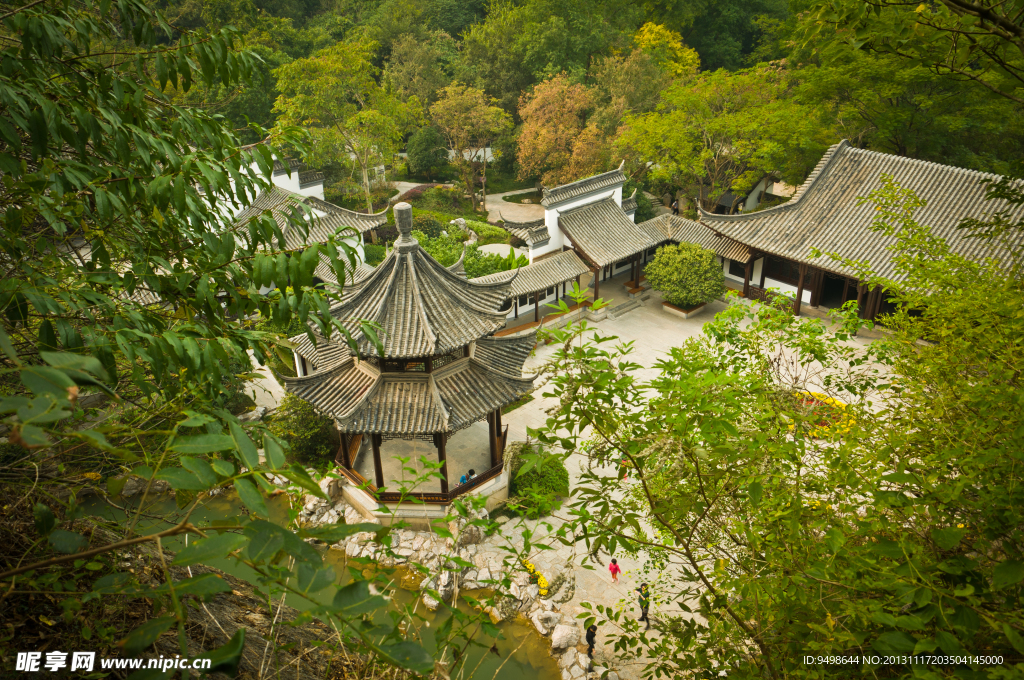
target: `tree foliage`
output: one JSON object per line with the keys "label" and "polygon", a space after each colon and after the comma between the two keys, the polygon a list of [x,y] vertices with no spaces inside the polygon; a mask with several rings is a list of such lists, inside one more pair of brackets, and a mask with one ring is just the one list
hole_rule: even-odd
{"label": "tree foliage", "polygon": [[460,83],[455,83],[443,89],[439,98],[430,108],[431,118],[440,130],[450,148],[455,152],[454,164],[459,171],[460,176],[471,197],[473,209],[477,208],[476,180],[473,161],[483,156],[490,142],[508,131],[512,126],[511,118],[480,90]]}
{"label": "tree foliage", "polygon": [[312,135],[309,159],[314,164],[355,161],[360,171],[368,212],[374,212],[370,183],[370,174],[377,166],[391,158],[404,131],[417,121],[421,113],[419,103],[414,97],[403,103],[376,82],[377,71],[370,62],[373,46],[370,42],[336,44],[309,57],[286,64],[275,71],[281,93],[275,105],[283,123],[308,127]]}
{"label": "tree foliage", "polygon": [[725,289],[723,268],[714,253],[695,244],[685,242],[663,246],[658,249],[654,259],[645,267],[644,272],[654,289],[662,292],[666,301],[684,309],[690,309],[707,303],[721,296]]}
{"label": "tree foliage", "polygon": [[[710,670],[742,678],[861,677],[865,671],[909,678],[921,668],[908,662],[876,666],[863,655],[974,655],[1003,657],[1001,662],[927,666],[928,677],[1011,677],[1019,673],[1024,637],[1021,466],[1024,402],[1021,398],[1022,224],[1005,217],[965,223],[967,237],[981,239],[979,250],[998,243],[998,260],[967,260],[913,219],[922,202],[887,179],[871,199],[877,208],[875,229],[891,238],[897,281],[875,277],[865,263],[847,262],[872,285],[883,285],[900,305],[884,322],[893,334],[872,344],[851,341],[861,324],[851,303],[828,322],[793,317],[784,300],[770,306],[734,304],[660,363],[657,378],[641,381],[628,346],[612,346],[614,338],[583,339],[578,328],[553,333],[562,344],[551,385],[560,405],[537,436],[554,451],[583,452],[590,458],[575,489],[564,541],[583,535],[591,552],[625,550],[648,562],[646,579],[653,584],[656,636],[646,635],[631,618],[612,608],[596,607],[580,617],[620,627],[612,636],[618,654],[645,658],[648,672],[671,677]],[[798,393],[817,392],[846,403],[845,418],[834,418]],[[804,663],[805,656],[858,656],[860,665],[822,667]],[[631,481],[623,485],[616,473],[621,458],[631,465]],[[1021,203],[1019,188],[1005,182],[995,190]]]}
{"label": "tree foliage", "polygon": [[448,165],[448,148],[440,132],[434,126],[424,126],[410,137],[407,147],[409,170],[413,173],[427,176],[429,180]]}

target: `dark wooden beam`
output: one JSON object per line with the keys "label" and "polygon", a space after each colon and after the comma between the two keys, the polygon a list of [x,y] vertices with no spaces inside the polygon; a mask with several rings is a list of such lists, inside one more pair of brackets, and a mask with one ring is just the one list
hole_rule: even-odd
{"label": "dark wooden beam", "polygon": [[441,464],[440,471],[442,475],[441,482],[441,492],[446,495],[449,491],[447,463],[446,460],[446,435],[443,433],[438,433],[434,435],[434,442],[438,452],[438,459]]}
{"label": "dark wooden beam", "polygon": [[745,266],[744,273],[743,296],[745,298],[749,298],[749,292],[750,284],[753,268],[754,259],[752,254]]}
{"label": "dark wooden beam", "polygon": [[844,287],[841,301],[841,305],[846,303],[850,285],[850,280],[848,277],[844,277]]}
{"label": "dark wooden beam", "polygon": [[599,294],[600,276],[604,268],[600,267],[594,272],[594,289],[593,298],[595,301],[599,298]]}
{"label": "dark wooden beam", "polygon": [[865,314],[864,297],[866,289],[866,285],[858,283],[857,288],[857,298],[858,316],[863,319],[866,318]]}
{"label": "dark wooden beam", "polygon": [[534,302],[535,312],[534,316],[535,318],[535,322],[539,321],[540,294],[539,291],[534,294]]}
{"label": "dark wooden beam", "polygon": [[818,269],[814,269],[811,288],[811,296],[810,305],[815,308],[819,307],[820,297],[822,291],[825,274],[823,270]]}
{"label": "dark wooden beam", "polygon": [[[499,464],[499,456],[496,438],[495,415],[495,412],[487,413],[487,418],[489,433],[489,446],[491,465],[493,467]],[[500,406],[498,410],[500,413]]]}
{"label": "dark wooden beam", "polygon": [[794,315],[799,317],[802,300],[802,297],[804,289],[808,265],[804,263],[799,263],[798,265],[799,275],[796,298],[794,305]]}
{"label": "dark wooden beam", "polygon": [[370,434],[374,460],[374,467],[376,483],[377,488],[380,489],[384,487],[384,478],[382,466],[380,450],[382,439],[381,434]]}

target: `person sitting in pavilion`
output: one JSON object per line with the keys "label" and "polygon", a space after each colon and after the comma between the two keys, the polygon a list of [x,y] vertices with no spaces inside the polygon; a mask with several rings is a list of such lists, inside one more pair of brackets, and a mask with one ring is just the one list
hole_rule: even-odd
{"label": "person sitting in pavilion", "polygon": [[467,474],[462,476],[459,483],[461,485],[466,483],[474,478],[475,478],[476,474],[474,469],[470,469]]}

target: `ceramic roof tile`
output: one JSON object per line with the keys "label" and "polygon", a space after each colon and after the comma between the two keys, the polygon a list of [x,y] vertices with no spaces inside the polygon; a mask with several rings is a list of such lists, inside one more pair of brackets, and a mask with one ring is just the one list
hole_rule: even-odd
{"label": "ceramic roof tile", "polygon": [[964,217],[982,218],[998,211],[1007,210],[1012,221],[1024,218],[1024,206],[1011,206],[1001,200],[986,200],[986,183],[999,178],[995,175],[855,148],[844,141],[829,150],[807,180],[787,203],[760,211],[737,215],[720,215],[701,212],[701,221],[713,230],[760,252],[765,252],[852,277],[856,273],[825,256],[811,258],[811,248],[837,253],[846,258],[868,261],[877,274],[891,278],[896,276],[890,250],[895,240],[871,229],[876,213],[874,205],[861,199],[880,187],[882,174],[892,175],[903,188],[913,190],[927,203],[913,215],[921,224],[931,227],[933,235],[944,238],[956,253],[975,260],[998,255],[982,240],[969,238],[957,227]]}
{"label": "ceramic roof tile", "polygon": [[621,164],[618,169],[596,175],[567,184],[552,188],[543,188],[541,204],[546,207],[551,207],[565,201],[583,196],[594,192],[613,188],[626,182],[626,178],[621,169]]}
{"label": "ceramic roof tile", "polygon": [[511,280],[510,297],[534,293],[574,279],[578,276],[590,273],[590,269],[573,250],[569,250],[537,261],[518,270],[519,274],[512,280],[514,272],[500,272],[473,279],[477,282],[497,282]]}
{"label": "ceramic roof tile", "polygon": [[568,235],[573,245],[597,266],[603,266],[624,260],[657,244],[655,240],[627,217],[620,206],[610,197],[561,213],[558,218],[560,229]]}

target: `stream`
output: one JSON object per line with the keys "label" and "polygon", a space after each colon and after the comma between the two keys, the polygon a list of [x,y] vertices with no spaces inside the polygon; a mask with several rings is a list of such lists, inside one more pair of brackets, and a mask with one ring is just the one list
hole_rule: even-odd
{"label": "stream", "polygon": [[[504,638],[495,641],[499,656],[488,651],[490,640],[486,640],[483,648],[471,647],[464,665],[465,675],[454,676],[486,680],[518,680],[525,678],[540,680],[561,680],[557,662],[549,653],[550,640],[539,635],[532,624],[520,619],[497,624]],[[222,495],[207,499],[192,513],[191,522],[202,528],[214,521],[244,516],[246,512],[234,492],[230,491]],[[436,649],[433,631],[451,615],[446,611],[432,612],[421,606],[417,610],[430,625],[420,627],[420,640],[430,653]],[[334,567],[337,585],[344,585],[351,580],[346,567],[345,551],[330,550],[323,546],[316,546],[323,556],[325,565]],[[172,494],[158,494],[155,500],[148,500],[145,509],[147,514],[171,518],[179,514]],[[252,583],[254,571],[232,559],[209,560],[207,565]],[[96,498],[83,501],[85,512],[113,521],[124,521],[124,514]],[[266,499],[271,521],[283,526],[287,518],[287,495]],[[395,588],[392,606],[402,606],[412,603],[420,592]],[[167,528],[168,522],[144,517],[137,522],[140,534]],[[290,595],[285,599],[286,604],[300,611],[311,608],[310,602],[301,597]],[[328,603],[334,591],[329,587],[310,596],[312,600]],[[180,550],[184,545],[184,537],[163,540],[169,550]],[[460,598],[456,605],[460,611],[471,612],[471,606]],[[139,503],[140,497],[124,499],[126,504]],[[383,621],[388,612],[382,609],[375,617]],[[400,581],[403,572],[395,570],[396,582]],[[479,598],[486,591],[471,591]]]}

